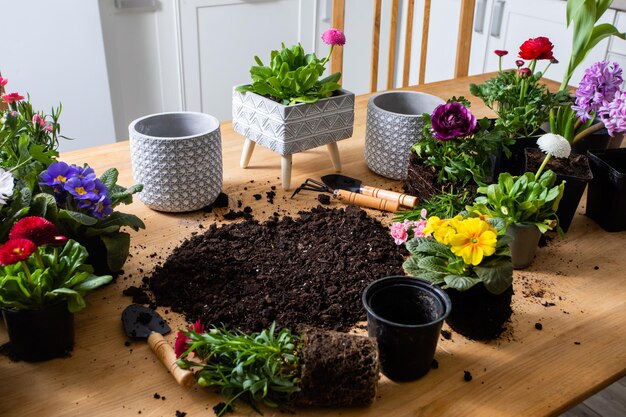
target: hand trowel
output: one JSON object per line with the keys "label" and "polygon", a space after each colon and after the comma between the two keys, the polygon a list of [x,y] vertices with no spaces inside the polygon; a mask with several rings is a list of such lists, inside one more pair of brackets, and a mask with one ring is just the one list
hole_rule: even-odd
{"label": "hand trowel", "polygon": [[138,304],[131,304],[122,312],[122,320],[125,331],[128,337],[135,338],[147,339],[149,346],[161,362],[170,372],[181,386],[192,386],[195,382],[195,377],[193,371],[181,369],[176,362],[177,358],[173,349],[162,336],[169,333],[171,329],[165,321],[158,313],[151,309]]}

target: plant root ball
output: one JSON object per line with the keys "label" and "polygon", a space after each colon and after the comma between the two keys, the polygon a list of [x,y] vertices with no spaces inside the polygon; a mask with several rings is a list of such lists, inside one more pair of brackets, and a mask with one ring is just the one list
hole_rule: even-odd
{"label": "plant root ball", "polygon": [[297,404],[305,406],[338,407],[364,405],[370,405],[375,398],[379,376],[379,362],[377,345],[375,339],[332,331],[308,328],[302,332],[303,341],[301,391],[296,399]]}

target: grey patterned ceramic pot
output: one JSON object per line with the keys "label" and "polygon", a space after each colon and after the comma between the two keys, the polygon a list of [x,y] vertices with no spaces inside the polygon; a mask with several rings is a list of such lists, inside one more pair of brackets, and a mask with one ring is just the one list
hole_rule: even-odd
{"label": "grey patterned ceramic pot", "polygon": [[232,104],[233,126],[234,130],[249,139],[281,155],[288,155],[336,142],[351,137],[353,132],[354,112],[354,94],[345,90],[339,90],[335,95],[310,104],[305,103],[288,106],[283,105],[263,96],[251,92],[239,93],[234,86]]}
{"label": "grey patterned ceramic pot", "polygon": [[219,122],[215,117],[202,113],[182,112],[149,115],[138,119],[129,124],[131,160],[134,182],[144,184],[143,191],[137,195],[145,205],[156,210],[170,212],[183,212],[197,210],[214,202],[222,189],[222,154]]}
{"label": "grey patterned ceramic pot", "polygon": [[435,107],[446,102],[438,97],[424,93],[408,91],[390,91],[374,95],[368,100],[366,127],[365,146],[365,160],[369,168],[376,173],[385,177],[397,180],[402,180],[406,177],[408,168],[408,156],[411,146],[421,139],[423,126],[422,113],[432,113]]}

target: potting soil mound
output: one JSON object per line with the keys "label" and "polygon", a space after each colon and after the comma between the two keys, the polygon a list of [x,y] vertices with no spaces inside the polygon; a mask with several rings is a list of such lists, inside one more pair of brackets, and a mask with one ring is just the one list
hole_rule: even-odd
{"label": "potting soil mound", "polygon": [[157,305],[170,306],[174,311],[183,313],[190,322],[199,319],[206,325],[221,325],[246,331],[258,331],[276,321],[278,327],[297,329],[301,324],[345,332],[366,317],[361,302],[361,292],[372,281],[390,275],[403,275],[402,264],[406,254],[404,246],[396,246],[389,234],[389,229],[358,208],[328,209],[319,206],[310,211],[300,212],[300,218],[273,218],[263,223],[248,221],[220,226],[212,225],[204,234],[194,236],[175,249],[162,266],[157,266],[147,281]]}

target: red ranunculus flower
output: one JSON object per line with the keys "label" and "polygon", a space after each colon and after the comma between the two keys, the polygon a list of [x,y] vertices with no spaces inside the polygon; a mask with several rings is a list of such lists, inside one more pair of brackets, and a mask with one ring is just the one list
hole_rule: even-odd
{"label": "red ranunculus flower", "polygon": [[2,101],[8,104],[15,102],[20,101],[24,99],[24,96],[21,96],[19,93],[15,92],[13,93],[7,94],[0,96],[2,97]]}
{"label": "red ranunculus flower", "polygon": [[64,244],[67,239],[65,236],[61,236],[54,224],[44,218],[35,216],[30,216],[21,219],[13,226],[9,234],[9,239],[16,239],[20,238],[30,240],[38,246],[49,244]]}
{"label": "red ranunculus flower", "polygon": [[495,50],[494,52],[497,56],[501,57],[507,55],[508,53],[508,51],[506,50]]}
{"label": "red ranunculus flower", "polygon": [[15,239],[11,239],[1,246],[0,247],[0,264],[4,266],[12,265],[18,262],[26,260],[31,254],[37,250],[37,245],[28,239],[17,238]]}
{"label": "red ranunculus flower", "polygon": [[554,46],[547,37],[538,37],[529,39],[523,43],[520,47],[519,57],[526,60],[534,60],[553,59],[553,50]]}

